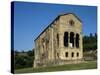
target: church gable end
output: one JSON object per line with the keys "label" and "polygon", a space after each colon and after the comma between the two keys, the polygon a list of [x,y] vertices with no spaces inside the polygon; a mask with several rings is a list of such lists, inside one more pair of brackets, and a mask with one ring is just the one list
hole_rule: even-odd
{"label": "church gable end", "polygon": [[35,40],[35,56],[34,67],[48,66],[48,65],[52,64],[52,66],[55,65],[65,64],[72,63],[76,63],[76,61],[81,62],[81,61],[83,57],[83,51],[82,47],[83,49],[82,38],[82,22],[76,15],[72,13],[67,13],[69,14],[64,14],[60,15],[46,28],[42,32]]}

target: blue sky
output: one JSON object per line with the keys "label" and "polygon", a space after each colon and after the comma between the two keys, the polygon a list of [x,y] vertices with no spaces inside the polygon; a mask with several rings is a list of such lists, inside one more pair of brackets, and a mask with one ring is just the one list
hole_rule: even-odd
{"label": "blue sky", "polygon": [[14,5],[14,49],[17,50],[21,51],[22,50],[32,50],[30,49],[34,48],[34,40],[48,25],[60,14],[68,13],[70,12],[74,13],[82,20],[83,24],[82,27],[83,25],[83,35],[89,35],[91,33],[96,33],[97,31],[97,7],[93,6],[84,6],[74,5],[52,4],[39,3],[21,2],[15,2]]}

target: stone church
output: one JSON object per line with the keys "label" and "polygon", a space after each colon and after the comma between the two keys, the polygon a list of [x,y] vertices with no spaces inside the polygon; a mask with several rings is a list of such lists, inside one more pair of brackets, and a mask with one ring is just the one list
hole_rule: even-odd
{"label": "stone church", "polygon": [[44,67],[49,66],[60,65],[73,63],[75,63],[73,64],[82,62],[83,56],[83,51],[82,34],[82,21],[73,13],[65,13],[67,14],[62,14],[57,16],[55,20],[49,25],[47,26],[49,27],[45,28],[35,40],[35,58],[33,66],[37,68],[38,67]]}

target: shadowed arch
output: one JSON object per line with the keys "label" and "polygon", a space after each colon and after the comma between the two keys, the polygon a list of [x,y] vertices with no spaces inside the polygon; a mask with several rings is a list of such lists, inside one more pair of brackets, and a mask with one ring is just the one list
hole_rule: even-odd
{"label": "shadowed arch", "polygon": [[65,32],[64,35],[64,46],[67,47],[68,47],[68,32]]}
{"label": "shadowed arch", "polygon": [[70,43],[72,43],[72,47],[74,47],[74,32],[70,32]]}

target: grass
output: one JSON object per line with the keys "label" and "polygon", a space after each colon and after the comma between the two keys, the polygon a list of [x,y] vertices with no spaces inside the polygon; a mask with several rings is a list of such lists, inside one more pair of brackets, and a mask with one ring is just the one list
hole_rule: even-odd
{"label": "grass", "polygon": [[51,67],[38,68],[34,68],[34,70],[31,66],[31,68],[27,68],[15,70],[15,73],[28,73],[41,72],[46,72],[59,71],[72,70],[77,70],[90,69],[96,69],[97,67],[97,62],[92,61],[88,61],[87,63],[73,64],[69,64],[57,66]]}

